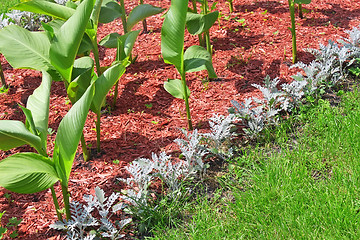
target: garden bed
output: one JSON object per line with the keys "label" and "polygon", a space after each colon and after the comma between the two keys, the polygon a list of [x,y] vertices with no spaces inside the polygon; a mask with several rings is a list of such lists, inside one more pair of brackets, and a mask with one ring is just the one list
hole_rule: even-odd
{"label": "garden bed", "polygon": [[[163,19],[158,15],[147,19],[149,33],[140,35],[134,47],[133,54],[138,56],[137,61],[129,66],[120,80],[119,96],[115,110],[104,112],[101,118],[102,129],[102,153],[96,153],[95,114],[90,113],[84,128],[85,138],[88,144],[92,144],[93,154],[92,158],[88,163],[83,161],[80,150],[75,160],[69,186],[72,200],[81,201],[83,194],[93,194],[97,185],[108,193],[121,190],[125,185],[117,183],[117,177],[128,177],[124,166],[136,158],[150,156],[151,152],[165,151],[169,153],[179,151],[173,141],[182,135],[179,129],[187,126],[185,109],[183,101],[174,98],[164,90],[163,83],[169,78],[179,78],[173,66],[164,63],[161,56],[160,33]],[[209,129],[207,121],[214,113],[226,114],[232,99],[240,101],[260,93],[251,84],[255,83],[260,84],[267,74],[272,78],[279,77],[283,83],[292,81],[290,76],[296,73],[297,69],[289,69],[291,62],[291,34],[289,30],[290,20],[287,1],[240,1],[234,1],[234,13],[230,14],[226,1],[220,1],[217,5],[217,10],[222,13],[220,20],[211,28],[210,35],[214,50],[213,64],[219,80],[207,82],[206,72],[187,74],[188,84],[191,91],[190,104],[194,126],[204,133]],[[318,48],[319,43],[325,44],[329,39],[336,40],[346,35],[345,31],[359,25],[360,4],[353,1],[328,0],[314,2],[303,6],[305,10],[304,19],[297,19],[297,40],[299,52],[299,61],[310,62],[314,56],[302,51],[305,48]],[[60,239],[59,232],[50,229],[49,225],[57,220],[49,190],[29,195],[14,194],[0,188],[0,212],[5,210],[4,221],[11,217],[24,218],[19,228],[19,239]],[[26,120],[18,104],[25,105],[27,98],[41,82],[41,73],[30,70],[14,70],[2,56],[1,61],[8,82],[11,86],[8,93],[0,95],[0,119]],[[57,82],[52,87],[50,102],[50,127],[56,132],[59,122],[71,107],[64,91],[63,83]],[[98,40],[113,31],[123,34],[120,19],[108,24],[102,25],[98,32]],[[100,48],[101,66],[109,65],[115,58],[115,50]],[[0,160],[16,152],[29,151],[30,147],[21,147],[14,150],[0,152]],[[185,46],[197,45],[197,37],[186,34]],[[169,8],[169,1],[144,1],[157,6]],[[133,8],[138,1],[128,1],[127,6],[128,10]],[[60,190],[60,186],[56,184],[55,189]],[[136,29],[142,29],[140,23]],[[113,99],[109,95],[108,103]],[[54,140],[55,134],[49,137]]]}

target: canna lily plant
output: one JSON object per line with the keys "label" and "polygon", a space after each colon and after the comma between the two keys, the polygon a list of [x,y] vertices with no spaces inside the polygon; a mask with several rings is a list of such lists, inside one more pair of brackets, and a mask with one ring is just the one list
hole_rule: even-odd
{"label": "canna lily plant", "polygon": [[288,29],[291,31],[292,37],[292,58],[293,56],[292,62],[295,63],[297,62],[297,53],[296,38],[295,19],[295,4],[299,4],[299,8],[300,10],[302,4],[310,4],[311,2],[311,0],[288,0],[290,14],[291,20],[291,28]]}
{"label": "canna lily plant", "polygon": [[[50,2],[42,1],[31,1],[27,2],[26,9],[46,9],[47,14],[52,11],[52,16],[66,15],[63,18],[70,16],[65,22],[57,21],[47,24],[43,24],[45,31],[39,32],[31,32],[17,26],[8,26],[0,31],[0,49],[10,64],[15,68],[27,68],[39,70],[44,70],[50,73],[53,79],[63,81],[67,91],[70,100],[74,103],[80,98],[90,84],[92,80],[98,80],[104,84],[105,80],[107,92],[103,87],[98,87],[97,93],[92,108],[97,114],[97,141],[98,150],[100,151],[100,103],[103,104],[99,99],[103,100],[111,87],[117,82],[119,78],[124,72],[124,67],[128,63],[125,61],[122,63],[117,62],[102,74],[98,76],[94,71],[94,61],[88,56],[76,59],[87,32],[96,28],[88,28],[90,23],[95,22],[90,18],[96,15],[93,9],[101,9],[95,4],[100,4],[99,0],[84,0],[81,4],[74,9]],[[90,157],[86,147],[87,146],[83,135],[81,139],[83,152],[85,161]],[[112,82],[110,88],[107,85]]]}
{"label": "canna lily plant", "polygon": [[11,120],[0,120],[0,150],[7,150],[24,145],[29,145],[35,148],[38,153],[28,152],[14,154],[0,161],[0,186],[14,192],[26,194],[39,192],[50,188],[58,218],[62,222],[62,216],[57,197],[53,186],[56,182],[60,182],[66,214],[66,219],[70,220],[70,195],[68,189],[69,178],[75,155],[95,90],[95,85],[93,82],[82,96],[72,107],[60,123],[55,141],[55,146],[52,154],[52,158],[47,155],[47,136],[49,112],[49,101],[51,82],[51,75],[43,71],[43,79],[41,84],[28,99],[26,108],[21,107],[26,117],[26,125],[19,121]]}
{"label": "canna lily plant", "polygon": [[209,29],[213,26],[216,20],[218,19],[219,13],[218,11],[209,12],[208,1],[206,0],[201,0],[201,14],[197,13],[196,1],[194,0],[193,1],[193,10],[188,12],[186,16],[186,26],[189,33],[193,35],[198,35],[199,39],[200,45],[206,47],[211,56],[212,54],[212,49],[210,41]]}
{"label": "canna lily plant", "polygon": [[189,101],[190,90],[187,85],[185,76],[187,72],[194,72],[202,70],[207,70],[210,78],[215,78],[217,77],[212,65],[211,56],[207,50],[200,46],[195,45],[190,47],[184,52],[184,35],[187,18],[188,0],[172,0],[169,11],[166,13],[163,25],[161,31],[161,49],[163,58],[165,62],[174,65],[181,76],[181,79],[168,79],[164,84],[164,88],[173,96],[184,100],[186,108],[188,127],[191,131],[193,129],[190,112]]}
{"label": "canna lily plant", "polygon": [[[139,5],[134,8],[129,14],[128,17],[126,14],[124,0],[120,0],[120,5],[112,0],[105,0],[112,5],[118,15],[121,19],[123,27],[124,35],[121,35],[117,33],[111,33],[104,37],[99,43],[101,45],[107,48],[117,48],[117,60],[121,60],[128,57],[131,63],[136,60],[136,56],[133,60],[131,55],[132,49],[139,34],[141,30],[134,31],[132,30],[138,22],[143,21],[143,31],[147,32],[146,18],[160,13],[166,10],[149,4],[143,4],[143,0],[141,0]],[[118,91],[118,81],[115,86],[115,90],[114,97],[112,107],[115,108]],[[119,53],[122,53],[121,56],[122,59],[119,59]]]}

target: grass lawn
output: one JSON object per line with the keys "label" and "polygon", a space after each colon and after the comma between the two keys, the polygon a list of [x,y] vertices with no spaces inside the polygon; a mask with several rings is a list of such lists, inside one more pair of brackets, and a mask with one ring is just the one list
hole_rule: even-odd
{"label": "grass lawn", "polygon": [[296,139],[288,137],[291,123],[283,124],[275,131],[275,138],[268,142],[266,147],[260,147],[250,150],[245,154],[229,163],[229,172],[218,179],[224,187],[222,191],[227,192],[231,200],[219,192],[218,197],[212,200],[201,199],[189,206],[184,210],[191,219],[173,229],[159,226],[153,239],[360,239],[359,225],[360,221],[360,133],[359,129],[360,117],[360,93],[356,91],[345,94],[340,107],[331,107],[329,103],[321,100],[319,105],[300,115],[295,121],[305,124],[301,129],[301,133],[293,131],[290,135],[296,135]]}
{"label": "grass lawn", "polygon": [[19,0],[3,0],[1,1],[0,2],[0,14],[6,12],[8,8],[9,8],[19,3],[21,1]]}

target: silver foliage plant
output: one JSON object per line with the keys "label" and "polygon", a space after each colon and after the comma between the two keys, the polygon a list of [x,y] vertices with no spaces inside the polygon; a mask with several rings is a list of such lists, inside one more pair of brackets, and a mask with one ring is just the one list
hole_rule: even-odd
{"label": "silver foliage plant", "polygon": [[345,79],[347,75],[347,69],[352,65],[357,57],[360,57],[360,29],[355,27],[350,31],[345,31],[349,34],[349,38],[342,38],[337,41],[343,45],[339,46],[336,42],[329,40],[327,45],[320,44],[319,49],[305,49],[314,55],[316,59],[309,64],[305,64],[300,62],[292,66],[300,68],[304,71],[304,75],[300,73],[294,76],[295,80],[301,79],[309,82],[305,89],[305,94],[310,95],[314,95],[318,89],[324,86],[332,86]]}
{"label": "silver foliage plant", "polygon": [[272,125],[276,125],[280,116],[280,113],[285,112],[291,112],[296,105],[300,102],[304,94],[303,88],[308,84],[305,80],[294,81],[289,84],[285,83],[281,85],[281,90],[277,88],[280,81],[278,78],[271,80],[269,76],[266,76],[264,80],[264,85],[253,84],[254,87],[260,90],[263,98],[258,98],[254,97],[245,99],[245,101],[241,103],[234,100],[231,101],[233,108],[229,111],[234,113],[241,120],[244,127],[243,130],[249,137],[254,138],[267,126]]}
{"label": "silver foliage plant", "polygon": [[180,129],[186,138],[173,140],[178,144],[184,159],[174,159],[163,151],[159,155],[152,153],[152,159],[142,158],[133,161],[126,169],[130,173],[130,177],[126,179],[118,179],[126,184],[130,187],[121,198],[127,203],[120,203],[124,208],[127,213],[134,215],[140,216],[147,207],[151,199],[149,187],[153,180],[160,179],[168,188],[168,196],[175,198],[180,194],[181,186],[185,179],[198,173],[202,176],[204,175],[208,166],[205,161],[205,157],[210,154],[218,157],[222,159],[228,158],[232,156],[232,149],[226,147],[226,143],[234,134],[232,130],[233,124],[237,119],[236,115],[231,114],[227,116],[215,115],[210,119],[210,124],[211,132],[202,134],[196,129],[191,133],[183,129]]}
{"label": "silver foliage plant", "polygon": [[[0,14],[0,29],[1,29],[9,25],[13,25],[14,24],[22,27],[31,31],[33,31],[38,30],[41,26],[41,22],[48,22],[52,20],[52,18],[46,15],[42,15],[29,12],[25,11],[16,10],[12,10],[6,13]],[[56,3],[63,5],[65,5],[68,0],[55,0]]]}
{"label": "silver foliage plant", "polygon": [[[104,191],[97,186],[95,189],[95,196],[89,195],[85,195],[83,198],[87,205],[76,202],[71,202],[72,219],[68,220],[58,221],[55,223],[50,225],[50,227],[59,230],[63,230],[67,231],[67,240],[84,240],[101,239],[95,234],[98,233],[103,238],[105,238],[113,240],[122,238],[126,235],[121,234],[122,229],[131,222],[131,218],[124,219],[120,221],[117,221],[115,226],[110,220],[111,216],[118,211],[121,210],[121,205],[115,205],[115,201],[117,201],[120,195],[119,193],[112,193],[109,197],[105,197]],[[100,216],[100,219],[97,219],[92,215],[95,209],[96,209]],[[97,228],[96,232],[88,230]]]}
{"label": "silver foliage plant", "polygon": [[291,77],[295,80],[289,84],[281,84],[281,91],[277,86],[279,82],[278,78],[271,80],[269,76],[266,77],[263,86],[255,84],[251,85],[260,90],[263,98],[247,98],[244,102],[240,103],[234,100],[231,101],[233,107],[231,110],[241,119],[244,126],[244,132],[251,137],[256,137],[265,127],[272,124],[276,124],[281,112],[291,112],[302,100],[304,96],[318,97],[324,90],[324,88],[331,87],[345,79],[347,75],[346,69],[350,67],[354,62],[356,57],[360,57],[360,25],[359,28],[354,27],[351,31],[347,31],[349,38],[343,38],[339,41],[343,46],[339,46],[336,42],[330,40],[327,45],[320,44],[319,49],[305,49],[314,55],[316,59],[310,63],[306,64],[301,62],[295,64],[290,68],[301,68],[303,72]]}

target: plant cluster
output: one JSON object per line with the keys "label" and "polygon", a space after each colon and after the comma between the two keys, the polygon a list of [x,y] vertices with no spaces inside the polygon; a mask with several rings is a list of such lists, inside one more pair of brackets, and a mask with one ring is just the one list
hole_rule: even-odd
{"label": "plant cluster", "polygon": [[[17,219],[16,217],[12,217],[7,221],[9,222],[5,225],[4,226],[0,225],[0,240],[7,234],[10,238],[16,238],[18,235],[17,226],[21,223],[22,219]],[[6,211],[2,212],[0,212],[0,222],[1,224],[1,220]]]}
{"label": "plant cluster", "polygon": [[308,64],[300,62],[293,65],[292,68],[301,68],[304,72],[293,76],[294,81],[289,84],[286,83],[281,85],[281,90],[278,89],[279,79],[277,78],[271,80],[269,76],[265,78],[263,87],[255,83],[251,85],[260,90],[262,97],[258,98],[254,97],[246,99],[242,104],[234,100],[230,101],[234,107],[228,110],[242,120],[243,127],[244,132],[251,137],[255,137],[267,126],[276,125],[282,114],[289,113],[303,102],[303,97],[310,99],[318,99],[328,89],[345,80],[348,71],[355,61],[360,55],[360,31],[357,27],[352,30],[347,32],[350,38],[344,38],[338,41],[342,43],[342,47],[330,40],[327,46],[320,44],[319,49],[306,49],[317,58]]}
{"label": "plant cluster", "polygon": [[[76,202],[71,203],[72,220],[57,221],[56,223],[50,225],[50,227],[59,230],[65,230],[67,233],[67,238],[70,240],[89,240],[107,238],[113,240],[124,238],[125,234],[120,234],[124,227],[128,225],[132,220],[131,218],[123,219],[112,224],[110,217],[121,209],[119,204],[115,205],[120,193],[112,193],[109,197],[105,197],[104,191],[100,188],[96,186],[95,191],[95,196],[89,195],[85,195],[83,198],[86,203],[86,205]],[[94,211],[95,209],[100,217],[100,220],[93,216]]]}

